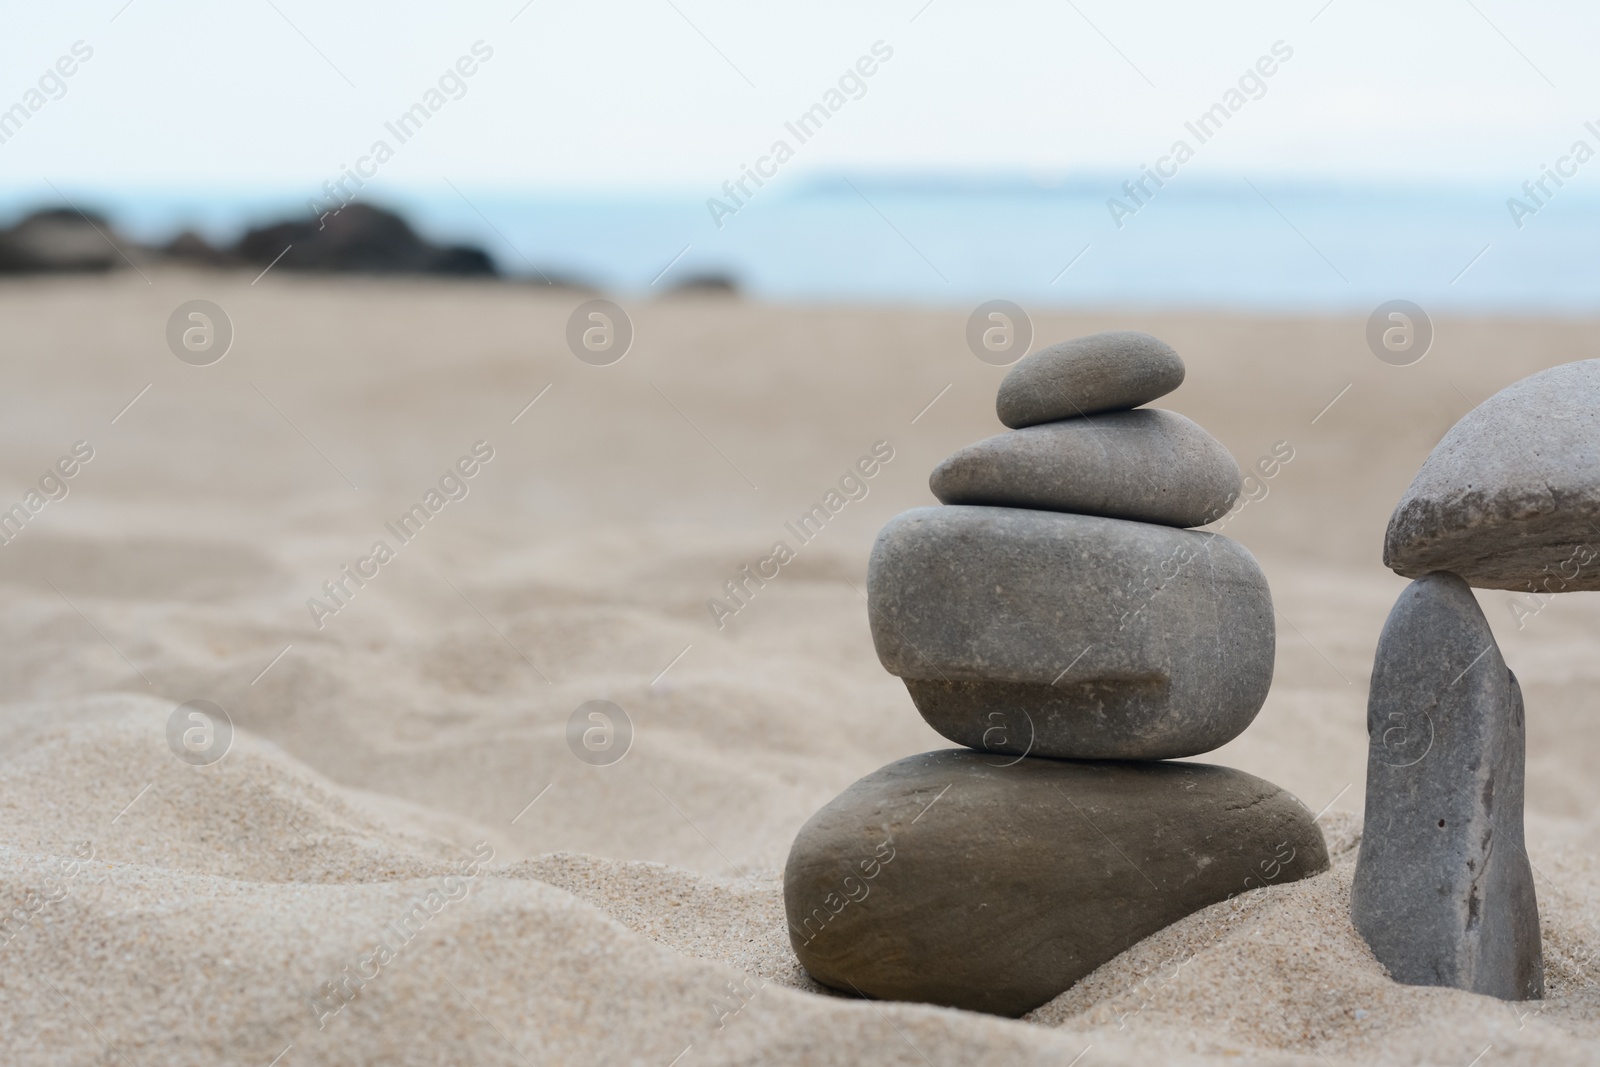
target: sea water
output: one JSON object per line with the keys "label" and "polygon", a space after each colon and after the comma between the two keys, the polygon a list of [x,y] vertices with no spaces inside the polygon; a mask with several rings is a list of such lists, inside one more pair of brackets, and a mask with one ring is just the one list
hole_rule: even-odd
{"label": "sea water", "polygon": [[[710,200],[732,203],[719,188],[629,192],[532,193],[455,181],[363,192],[361,200],[400,211],[429,239],[482,246],[508,276],[576,281],[636,299],[669,290],[694,277],[725,277],[747,294],[768,300],[911,304],[960,308],[999,298],[1028,307],[1198,308],[1283,313],[1366,311],[1387,300],[1408,299],[1430,310],[1578,314],[1600,311],[1600,196],[1569,187],[1531,214],[1509,210],[1523,190],[1489,185],[1347,184],[1203,176],[1174,181],[1136,206],[1113,175],[1084,175],[1049,182],[1003,177],[833,175],[747,190],[734,213],[712,210]],[[313,219],[308,197],[277,189],[241,195],[86,189],[68,193],[79,206],[98,208],[135,239],[160,241],[187,225],[225,242],[249,225],[291,218]],[[14,193],[0,196],[0,210],[10,217],[51,200]],[[1112,211],[1112,197],[1137,211]]]}

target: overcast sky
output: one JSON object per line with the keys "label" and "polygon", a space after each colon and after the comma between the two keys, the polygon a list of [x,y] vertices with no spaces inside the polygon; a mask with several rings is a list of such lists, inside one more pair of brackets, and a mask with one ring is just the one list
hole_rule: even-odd
{"label": "overcast sky", "polygon": [[[861,0],[791,4],[673,0],[458,3],[380,2],[107,0],[87,4],[15,5],[0,41],[0,110],[29,100],[41,77],[80,40],[93,53],[0,149],[0,187],[160,185],[170,189],[316,187],[385,139],[397,150],[378,180],[600,191],[716,186],[765,153],[790,120],[818,101],[879,40],[893,53],[783,170],[782,181],[824,170],[988,170],[1053,175],[1076,168],[1127,169],[1153,162],[1280,40],[1292,53],[1191,164],[1199,172],[1522,181],[1566,152],[1588,119],[1600,120],[1600,70],[1591,57],[1600,19],[1592,5],[1476,0],[1349,0],[1206,4],[1168,0],[980,3],[969,0]],[[411,141],[401,146],[383,127],[419,100],[479,40],[493,53]],[[1576,180],[1600,187],[1600,161]]]}

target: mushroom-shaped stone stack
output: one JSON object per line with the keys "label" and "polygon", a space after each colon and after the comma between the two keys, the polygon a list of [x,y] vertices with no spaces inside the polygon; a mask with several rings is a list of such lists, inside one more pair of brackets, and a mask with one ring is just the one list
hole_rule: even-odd
{"label": "mushroom-shaped stone stack", "polygon": [[966,749],[911,756],[865,777],[817,813],[798,834],[785,871],[785,896],[793,946],[810,975],[840,990],[1016,1015],[1041,1005],[1133,943],[1186,915],[1255,886],[1307,877],[1328,867],[1326,848],[1309,811],[1269,782],[1226,767],[1156,761],[1210,751],[1237,736],[1257,715],[1271,682],[1275,647],[1273,607],[1265,578],[1248,550],[1223,536],[1189,529],[1224,516],[1240,492],[1240,470],[1221,443],[1174,412],[1140,407],[1179,386],[1185,367],[1173,349],[1145,333],[1115,332],[1068,341],[1025,358],[1002,381],[996,409],[1010,431],[966,447],[939,464],[929,483],[943,505],[904,512],[884,526],[868,564],[869,615],[876,651],[932,727]]}
{"label": "mushroom-shaped stone stack", "polygon": [[1433,449],[1393,514],[1385,538],[1384,560],[1397,574],[1418,579],[1400,595],[1379,640],[1368,705],[1369,753],[1365,824],[1351,900],[1354,923],[1394,978],[1407,984],[1449,986],[1509,999],[1536,999],[1543,994],[1541,935],[1531,868],[1523,843],[1524,711],[1520,687],[1504,661],[1469,587],[1520,590],[1537,606],[1547,593],[1600,589],[1600,359],[1553,367],[1510,385],[1464,416]]}

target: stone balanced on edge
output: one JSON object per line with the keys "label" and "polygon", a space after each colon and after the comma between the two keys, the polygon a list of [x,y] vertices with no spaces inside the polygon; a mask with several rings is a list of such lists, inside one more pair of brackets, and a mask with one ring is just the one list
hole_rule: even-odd
{"label": "stone balanced on edge", "polygon": [[996,410],[1009,431],[963,449],[939,464],[929,484],[942,504],[897,515],[880,533],[869,563],[869,613],[876,651],[932,727],[964,748],[910,756],[863,778],[813,816],[796,837],[784,875],[792,946],[805,969],[826,986],[875,998],[912,1000],[1015,1016],[1043,1004],[1133,944],[1178,919],[1252,888],[1311,876],[1329,867],[1323,836],[1300,801],[1270,783],[1228,767],[1159,761],[1211,751],[1241,733],[1258,713],[1270,686],[1275,652],[1274,614],[1266,580],[1249,551],[1223,536],[1188,529],[1224,516],[1241,490],[1240,469],[1220,443],[1180,414],[1140,407],[1181,385],[1185,367],[1172,348],[1143,333],[1115,332],[1064,342],[1023,359],[1001,383]]}
{"label": "stone balanced on edge", "polygon": [[1523,842],[1524,724],[1523,697],[1469,588],[1510,589],[1526,594],[1512,609],[1532,614],[1555,592],[1600,589],[1600,359],[1557,366],[1510,385],[1460,419],[1430,454],[1391,517],[1384,548],[1385,564],[1416,581],[1402,593],[1380,637],[1368,700],[1369,752],[1365,826],[1351,898],[1354,924],[1395,979],[1403,983],[1454,987],[1514,1001],[1543,996],[1542,948],[1533,873]]}

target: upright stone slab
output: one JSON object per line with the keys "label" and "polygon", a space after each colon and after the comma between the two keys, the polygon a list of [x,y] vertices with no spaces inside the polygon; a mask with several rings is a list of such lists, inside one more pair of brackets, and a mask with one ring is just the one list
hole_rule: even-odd
{"label": "upright stone slab", "polygon": [[1515,1001],[1543,996],[1542,952],[1535,890],[1523,838],[1524,718],[1520,687],[1507,667],[1467,583],[1455,574],[1439,571],[1416,580],[1402,593],[1382,632],[1372,676],[1368,710],[1369,752],[1365,824],[1352,894],[1354,925],[1397,982],[1452,987]]}

